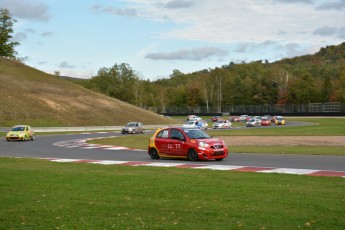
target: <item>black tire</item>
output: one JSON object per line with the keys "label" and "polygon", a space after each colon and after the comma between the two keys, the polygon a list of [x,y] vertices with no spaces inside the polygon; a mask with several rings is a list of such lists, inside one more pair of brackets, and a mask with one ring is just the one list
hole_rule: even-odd
{"label": "black tire", "polygon": [[221,161],[225,158],[216,158],[218,159],[214,159],[217,161]]}
{"label": "black tire", "polygon": [[151,159],[159,159],[160,157],[157,150],[155,148],[151,148],[149,151],[149,156],[150,154]]}
{"label": "black tire", "polygon": [[187,156],[188,160],[193,161],[198,161],[199,159],[198,155],[196,151],[197,150],[191,149],[190,149],[187,154]]}

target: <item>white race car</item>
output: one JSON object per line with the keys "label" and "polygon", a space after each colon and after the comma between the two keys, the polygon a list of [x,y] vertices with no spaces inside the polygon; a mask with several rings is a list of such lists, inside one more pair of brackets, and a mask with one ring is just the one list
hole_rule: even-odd
{"label": "white race car", "polygon": [[219,120],[213,124],[213,129],[218,129],[231,128],[232,124],[229,120]]}

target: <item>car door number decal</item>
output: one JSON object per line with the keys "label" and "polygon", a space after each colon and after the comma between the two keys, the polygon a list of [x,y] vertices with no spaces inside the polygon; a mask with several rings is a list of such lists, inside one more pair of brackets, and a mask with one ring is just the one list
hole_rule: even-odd
{"label": "car door number decal", "polygon": [[169,143],[171,144],[162,144],[163,149],[164,148],[173,149],[180,149],[181,148],[181,144],[173,144]]}

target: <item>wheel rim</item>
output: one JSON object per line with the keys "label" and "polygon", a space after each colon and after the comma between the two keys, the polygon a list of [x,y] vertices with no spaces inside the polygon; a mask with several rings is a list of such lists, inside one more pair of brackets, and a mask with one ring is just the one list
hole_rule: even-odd
{"label": "wheel rim", "polygon": [[152,159],[159,159],[160,158],[158,153],[156,149],[152,148],[150,150],[150,154],[149,154]]}
{"label": "wheel rim", "polygon": [[188,156],[187,156],[189,160],[194,161],[195,161],[199,160],[197,152],[193,149],[192,149],[188,151]]}

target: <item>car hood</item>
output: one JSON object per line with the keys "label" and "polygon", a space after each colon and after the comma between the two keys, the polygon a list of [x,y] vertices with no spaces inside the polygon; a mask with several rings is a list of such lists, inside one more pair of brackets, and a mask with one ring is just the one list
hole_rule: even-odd
{"label": "car hood", "polygon": [[216,138],[212,138],[210,139],[196,139],[200,142],[204,142],[210,145],[214,145],[217,144],[222,145],[225,143],[220,139]]}
{"label": "car hood", "polygon": [[23,131],[10,131],[6,134],[9,135],[17,135],[25,132]]}

